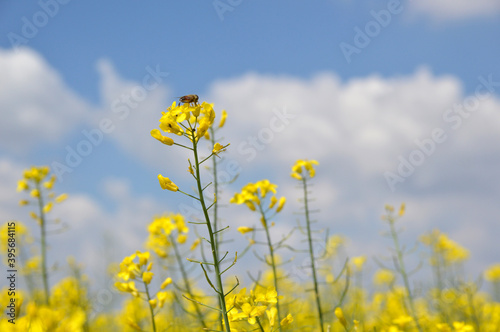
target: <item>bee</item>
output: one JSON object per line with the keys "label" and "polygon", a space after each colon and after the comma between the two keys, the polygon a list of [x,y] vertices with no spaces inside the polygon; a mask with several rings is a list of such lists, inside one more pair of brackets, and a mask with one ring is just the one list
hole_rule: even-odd
{"label": "bee", "polygon": [[192,94],[190,95],[186,95],[178,98],[181,103],[185,103],[197,105],[198,101],[198,95]]}

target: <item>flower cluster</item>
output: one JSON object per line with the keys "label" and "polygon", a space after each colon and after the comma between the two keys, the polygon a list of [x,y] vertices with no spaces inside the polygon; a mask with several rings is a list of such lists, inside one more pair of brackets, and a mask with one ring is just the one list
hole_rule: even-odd
{"label": "flower cluster", "polygon": [[149,236],[146,245],[146,247],[154,251],[159,257],[164,258],[168,256],[167,250],[171,246],[173,238],[173,233],[177,230],[177,237],[176,241],[181,244],[185,243],[187,239],[187,234],[189,230],[185,222],[184,217],[180,214],[168,214],[154,218],[150,225],[148,227]]}
{"label": "flower cluster", "polygon": [[[67,199],[68,195],[66,194],[62,194],[56,197],[54,192],[52,191],[56,178],[54,174],[49,177],[50,169],[48,166],[39,166],[41,167],[32,166],[31,168],[24,171],[22,179],[18,181],[17,187],[17,191],[29,192],[30,197],[36,201],[31,201],[28,199],[23,199],[18,203],[22,206],[30,204],[38,205],[40,201],[43,210],[37,214],[33,210],[30,214],[40,225],[42,221],[41,213],[45,214],[51,211],[55,203],[60,203]],[[46,190],[47,194],[44,194],[44,190]]]}
{"label": "flower cluster", "polygon": [[487,269],[484,274],[485,274],[485,279],[492,282],[500,282],[500,263],[498,264],[494,264]]}
{"label": "flower cluster", "polygon": [[[253,326],[259,319],[259,325],[263,324],[264,314],[266,314],[269,326],[273,329],[276,323],[277,310],[275,306],[278,295],[274,287],[266,288],[259,286],[252,290],[251,289],[250,294],[246,294],[246,288],[241,289],[239,293],[230,298],[227,299],[228,306],[233,308],[228,312],[229,319],[231,322],[242,321],[246,321]],[[293,322],[293,316],[290,314],[280,322],[281,327]]]}
{"label": "flower cluster", "polygon": [[278,200],[276,196],[276,191],[277,185],[272,183],[268,180],[262,180],[255,183],[249,183],[243,187],[240,193],[236,193],[230,200],[230,203],[239,204],[245,204],[250,210],[255,211],[257,207],[262,208],[262,200],[270,193],[272,193],[270,200],[270,204],[268,205],[268,209],[273,209],[276,205],[276,213],[280,212],[283,208],[286,201],[286,197],[282,197]]}
{"label": "flower cluster", "polygon": [[310,176],[308,177],[313,178],[315,175],[315,170],[313,166],[314,165],[318,165],[319,163],[315,160],[302,160],[300,159],[296,161],[296,162],[292,167],[292,171],[291,176],[296,179],[298,180],[302,180],[306,172]]}
{"label": "flower cluster", "polygon": [[[215,113],[213,109],[213,105],[205,102],[193,105],[185,103],[178,105],[174,102],[167,110],[167,112],[162,112],[162,116],[160,119],[160,128],[163,132],[181,136],[185,136],[192,140],[198,141],[200,137],[204,137],[206,135],[207,131],[213,123],[215,118]],[[151,132],[152,137],[167,145],[173,145],[174,141],[172,138],[162,135],[159,129],[153,129]]]}
{"label": "flower cluster", "polygon": [[466,260],[469,256],[469,251],[454,241],[449,239],[447,235],[437,230],[433,231],[420,237],[421,242],[430,247],[432,252],[430,260],[430,264],[434,266],[437,265],[449,265],[462,262]]}
{"label": "flower cluster", "polygon": [[[151,270],[153,266],[153,262],[150,261],[150,251],[143,252],[137,251],[136,253],[124,258],[120,265],[120,271],[117,275],[118,278],[122,280],[115,283],[115,287],[120,291],[129,293],[136,297],[140,297],[143,292],[145,294],[145,298],[154,309],[157,306],[162,307],[165,301],[168,297],[168,293],[160,291],[156,294],[156,298],[152,299],[149,293],[148,285],[151,283],[154,274]],[[172,282],[172,278],[166,278],[159,288],[163,289]],[[139,281],[143,283],[145,288],[144,292],[139,291],[136,286],[135,281]]]}
{"label": "flower cluster", "polygon": [[[164,112],[162,112],[162,116],[159,121],[160,122],[159,129],[152,129],[151,136],[162,143],[170,146],[175,144],[185,148],[188,148],[181,144],[175,143],[173,138],[163,135],[161,131],[170,134],[187,137],[195,146],[201,137],[210,138],[209,130],[213,125],[215,118],[215,112],[212,104],[205,102],[198,104],[198,102],[178,104],[175,102]],[[159,174],[158,178],[160,185],[164,190],[179,191],[178,186],[170,179]],[[217,155],[224,150],[230,144],[224,145],[216,142],[213,147],[211,155]],[[227,115],[226,111],[223,110],[219,128],[224,125]],[[193,176],[195,173],[193,167],[190,163],[188,170]]]}

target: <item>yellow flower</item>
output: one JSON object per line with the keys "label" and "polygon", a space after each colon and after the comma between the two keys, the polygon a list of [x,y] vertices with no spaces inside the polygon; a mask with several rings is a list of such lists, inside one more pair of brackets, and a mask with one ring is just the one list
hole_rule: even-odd
{"label": "yellow flower", "polygon": [[279,201],[278,206],[276,210],[276,212],[280,212],[283,208],[286,201],[286,198],[285,197],[281,197]]}
{"label": "yellow flower", "polygon": [[163,281],[163,282],[160,287],[161,289],[165,289],[168,285],[172,283],[172,279],[169,277],[167,278]]}
{"label": "yellow flower", "polygon": [[149,284],[151,281],[154,275],[154,273],[152,272],[144,272],[142,276],[142,279],[144,283]]}
{"label": "yellow flower", "polygon": [[50,202],[46,204],[43,208],[43,212],[46,213],[50,212],[53,206],[53,202]]}
{"label": "yellow flower", "polygon": [[159,129],[153,129],[151,132],[151,136],[156,139],[165,144],[170,146],[174,144],[174,140],[172,138],[165,136],[162,135]]}
{"label": "yellow flower", "polygon": [[411,322],[413,321],[413,318],[410,316],[406,315],[402,315],[397,318],[393,320],[393,323],[397,325],[402,328],[403,328]]}
{"label": "yellow flower", "polygon": [[215,143],[213,148],[212,153],[218,155],[219,152],[224,151],[225,151],[224,146],[219,143]]}
{"label": "yellow flower", "polygon": [[164,177],[160,174],[159,173],[158,178],[162,189],[167,189],[171,191],[178,191],[178,187],[168,178]]}
{"label": "yellow flower", "polygon": [[275,307],[273,307],[268,310],[266,310],[266,314],[269,320],[269,323],[272,328],[274,326],[277,313],[277,308]]}
{"label": "yellow flower", "polygon": [[399,214],[400,217],[404,215],[405,211],[405,203],[402,203],[398,214]]}
{"label": "yellow flower", "polygon": [[158,304],[158,300],[156,299],[152,299],[148,301],[150,302],[149,303],[153,309],[156,308],[157,304]]}
{"label": "yellow flower", "polygon": [[127,282],[117,282],[115,283],[115,287],[119,290],[123,292],[127,292],[133,294],[131,295],[137,296],[134,294],[138,294],[138,292],[135,286],[135,285],[134,281],[131,281]]}
{"label": "yellow flower", "polygon": [[[178,125],[176,120],[172,118],[166,113],[160,119],[160,124],[159,126],[164,132],[176,134],[176,135],[181,136],[184,132],[182,128]],[[152,136],[155,138],[157,137]]]}
{"label": "yellow flower", "polygon": [[32,189],[31,193],[30,191],[30,196],[35,197],[33,198],[37,198],[40,197],[40,193],[38,189]]}
{"label": "yellow flower", "polygon": [[302,172],[303,170],[307,171],[310,178],[313,178],[315,175],[315,170],[313,166],[314,165],[318,165],[319,163],[315,160],[300,160],[300,159],[296,161],[296,162],[292,167],[292,171],[291,176],[296,179],[301,181],[303,177]]}
{"label": "yellow flower", "polygon": [[277,303],[277,297],[278,295],[276,290],[274,287],[270,287],[265,290],[262,288],[258,288],[255,292],[254,296],[255,298],[255,302],[273,303]]}
{"label": "yellow flower", "polygon": [[238,230],[241,234],[244,234],[250,232],[254,230],[254,228],[243,226],[242,227],[238,227],[237,231]]}
{"label": "yellow flower", "polygon": [[147,251],[143,253],[144,252],[137,251],[136,254],[139,259],[139,266],[145,266],[147,263],[148,265],[148,261],[150,258],[150,253]]}
{"label": "yellow flower", "polygon": [[[249,183],[243,187],[241,192],[236,194],[230,199],[230,203],[239,204],[243,204],[247,205],[250,210],[255,211],[257,206],[261,204],[261,199],[266,198],[267,194],[271,192],[276,195],[276,189],[277,185],[270,183],[269,180],[262,180],[255,183]],[[271,205],[272,203],[272,196],[271,198]]]}
{"label": "yellow flower", "polygon": [[474,331],[474,328],[470,325],[466,324],[462,322],[453,322],[453,326],[455,330],[455,331],[460,332],[465,332]]}
{"label": "yellow flower", "polygon": [[195,250],[197,247],[201,242],[200,238],[197,238],[193,243],[190,248],[191,251]]}
{"label": "yellow flower", "polygon": [[31,180],[37,183],[40,183],[47,175],[50,171],[49,167],[47,166],[40,166],[38,167],[34,166],[29,169],[30,170],[25,170],[23,175],[26,180]]}
{"label": "yellow flower", "polygon": [[354,265],[358,271],[362,270],[364,263],[365,265],[366,260],[366,256],[358,256],[353,258],[352,261]]}
{"label": "yellow flower", "polygon": [[64,193],[65,194],[62,194],[56,197],[55,200],[56,203],[60,203],[64,201],[68,198],[68,194]]}
{"label": "yellow flower", "polygon": [[344,316],[342,309],[339,307],[337,307],[334,312],[335,316],[339,319],[340,323],[345,327],[343,328],[347,328],[347,322]]}
{"label": "yellow flower", "polygon": [[383,269],[377,271],[374,276],[374,283],[378,285],[384,285],[382,284],[391,285],[395,280],[395,276],[393,272],[387,269]]}
{"label": "yellow flower", "polygon": [[219,128],[220,128],[224,126],[227,116],[227,112],[224,110],[222,110],[221,121],[220,119]]}
{"label": "yellow flower", "polygon": [[246,317],[248,321],[253,326],[256,322],[256,317],[260,316],[264,313],[267,308],[267,306],[252,306],[252,305],[248,303],[244,303],[241,307],[242,312]]}
{"label": "yellow flower", "polygon": [[19,203],[20,206],[24,206],[29,204],[29,201],[27,200],[20,200]]}
{"label": "yellow flower", "polygon": [[485,279],[491,282],[500,282],[500,263],[496,263],[498,264],[491,265],[485,272]]}
{"label": "yellow flower", "polygon": [[168,293],[166,292],[158,292],[156,295],[158,299],[159,303],[159,307],[162,308],[164,304],[168,297]]}
{"label": "yellow flower", "polygon": [[280,323],[280,325],[284,327],[290,324],[294,321],[293,318],[294,317],[290,314],[288,314],[285,318],[284,317]]}
{"label": "yellow flower", "polygon": [[437,324],[436,325],[436,326],[439,331],[446,332],[451,332],[451,329],[448,324],[444,323],[439,323]]}
{"label": "yellow flower", "polygon": [[177,238],[177,242],[181,244],[185,243],[187,239],[187,235],[183,234],[179,234]]}
{"label": "yellow flower", "polygon": [[48,181],[43,184],[45,188],[49,189],[49,190],[53,188],[54,183],[56,179],[55,175],[52,175],[49,181]]}
{"label": "yellow flower", "polygon": [[269,209],[272,209],[278,201],[276,197],[277,196],[272,196],[270,202]]}
{"label": "yellow flower", "polygon": [[27,179],[22,179],[18,181],[17,185],[17,189],[18,193],[20,191],[28,190],[29,188],[29,186],[26,180]]}

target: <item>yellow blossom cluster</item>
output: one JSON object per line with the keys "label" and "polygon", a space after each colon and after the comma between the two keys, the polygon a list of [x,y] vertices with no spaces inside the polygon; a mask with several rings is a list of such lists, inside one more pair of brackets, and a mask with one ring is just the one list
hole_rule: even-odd
{"label": "yellow blossom cluster", "polygon": [[296,179],[298,180],[302,180],[304,175],[304,174],[308,174],[311,179],[315,176],[315,170],[313,166],[314,165],[318,165],[319,163],[315,160],[302,160],[300,159],[296,161],[296,162],[292,167],[292,171],[291,176]]}
{"label": "yellow blossom cluster", "polygon": [[[56,197],[52,191],[56,178],[54,174],[49,177],[50,169],[48,166],[32,166],[31,168],[24,171],[22,179],[17,182],[17,191],[29,192],[29,196],[37,202],[33,202],[28,199],[23,199],[18,203],[22,206],[30,204],[38,205],[38,201],[42,204],[42,208],[40,212],[36,214],[33,210],[30,214],[32,218],[36,220],[39,224],[42,222],[41,213],[46,214],[51,211],[55,203],[60,203],[67,199],[68,195],[66,194],[62,194]],[[46,190],[47,194],[43,194],[44,190]]]}
{"label": "yellow blossom cluster", "polygon": [[[191,140],[194,138],[197,141],[201,137],[205,136],[208,130],[213,123],[215,118],[215,113],[213,109],[213,104],[211,104],[204,102],[200,104],[197,103],[194,105],[186,103],[178,105],[175,101],[167,110],[167,112],[162,112],[162,116],[160,119],[160,128],[163,132],[173,134],[180,136],[184,135]],[[175,142],[169,137],[163,136],[158,129],[153,129],[151,132],[152,137],[167,145],[171,145]]]}
{"label": "yellow blossom cluster", "polygon": [[[154,263],[150,259],[150,251],[143,252],[137,251],[136,253],[126,257],[123,260],[120,264],[120,270],[116,277],[122,280],[115,283],[115,287],[120,291],[129,293],[135,297],[140,297],[142,292],[145,294],[145,298],[154,309],[157,305],[161,308],[168,297],[168,293],[160,291],[156,294],[156,298],[151,298],[148,287],[155,273],[151,272]],[[163,289],[172,282],[172,278],[166,278],[159,288]],[[143,291],[139,291],[136,286],[135,281],[141,281],[146,289]]]}
{"label": "yellow blossom cluster", "polygon": [[240,193],[236,193],[230,200],[230,203],[239,204],[245,204],[251,211],[256,211],[257,207],[262,208],[262,200],[270,193],[272,193],[268,207],[268,209],[273,209],[276,205],[276,213],[280,212],[283,208],[286,201],[286,197],[282,197],[278,200],[276,196],[275,197],[277,185],[272,183],[268,180],[262,180],[255,183],[249,183],[243,187]]}
{"label": "yellow blossom cluster", "polygon": [[446,234],[442,233],[438,230],[433,231],[420,237],[421,242],[430,247],[432,252],[430,259],[431,265],[449,265],[465,261],[469,256],[469,252],[468,250],[449,238]]}
{"label": "yellow blossom cluster", "polygon": [[[264,324],[263,320],[267,318],[267,323],[272,331],[276,325],[277,310],[275,306],[278,295],[274,287],[265,288],[261,286],[258,286],[248,294],[246,288],[241,289],[240,292],[232,296],[228,296],[227,300],[228,306],[232,308],[228,314],[230,322],[245,321],[254,326],[258,320],[260,325]],[[293,316],[290,314],[280,322],[281,327],[293,322]]]}
{"label": "yellow blossom cluster", "polygon": [[189,229],[186,225],[184,218],[181,214],[166,214],[162,216],[155,217],[148,227],[149,236],[145,246],[154,251],[159,257],[164,258],[168,256],[168,251],[172,244],[173,234],[177,234],[176,241],[181,244],[186,242]]}

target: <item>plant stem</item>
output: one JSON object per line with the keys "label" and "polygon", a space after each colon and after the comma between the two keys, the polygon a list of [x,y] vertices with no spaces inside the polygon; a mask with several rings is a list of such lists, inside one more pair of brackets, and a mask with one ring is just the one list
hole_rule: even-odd
{"label": "plant stem", "polygon": [[44,205],[43,202],[41,187],[39,182],[36,182],[36,188],[38,191],[39,195],[38,199],[40,215],[41,241],[41,251],[42,279],[43,281],[45,298],[44,301],[46,305],[49,305],[50,294],[49,290],[48,279],[47,265],[46,250],[46,221],[45,214],[43,210]]}
{"label": "plant stem", "polygon": [[258,324],[261,331],[264,332],[265,332],[265,331],[260,321],[259,317],[256,317],[256,320]]}
{"label": "plant stem", "polygon": [[[181,273],[184,283],[185,288],[188,294],[192,299],[196,299],[193,293],[192,292],[191,287],[188,276],[183,264],[183,261],[180,254],[175,241],[171,233],[169,236],[174,249],[175,254]],[[193,305],[195,306],[196,313],[198,317],[198,319],[203,327],[203,329],[207,327],[202,313],[198,303],[194,302],[193,301]]]}
{"label": "plant stem", "polygon": [[[221,240],[222,233],[217,233],[218,229],[218,201],[217,199],[213,206],[213,217],[214,231],[216,234],[217,244],[216,251],[217,249],[217,253],[219,256],[219,251],[218,245]],[[218,189],[217,166],[217,162],[216,157],[212,158],[213,164],[212,168],[213,174],[214,192],[217,198],[219,193]],[[210,126],[210,133],[211,143],[213,147],[215,144],[215,133],[214,129]]]}
{"label": "plant stem", "polygon": [[[273,272],[273,277],[275,289],[279,296],[278,283],[278,279],[274,254],[274,249],[271,241],[270,234],[268,226],[268,222],[265,216],[265,214],[262,208],[261,204],[260,203],[259,208],[262,218],[267,240],[271,258],[271,264]],[[276,306],[277,310],[278,322],[281,322],[281,319],[279,301],[277,297],[277,301]],[[267,263],[267,258],[266,261]]]}
{"label": "plant stem", "polygon": [[321,331],[324,332],[324,325],[323,314],[321,308],[320,298],[317,278],[315,264],[315,260],[312,241],[308,203],[307,186],[307,181],[305,177],[302,178],[304,196],[305,214],[306,220],[309,249],[313,279],[315,296],[316,302],[319,318],[320,323]]}
{"label": "plant stem", "polygon": [[200,201],[203,211],[209,235],[212,254],[215,271],[216,284],[218,289],[215,290],[219,297],[219,307],[221,311],[222,318],[224,322],[226,331],[231,332],[227,312],[225,298],[221,276],[220,269],[220,264],[218,256],[216,237],[214,234],[205,202],[203,193],[199,168],[199,160],[197,148],[197,142],[194,130],[192,132],[193,151],[195,159],[196,171],[196,178]]}
{"label": "plant stem", "polygon": [[411,293],[408,276],[405,269],[402,250],[401,250],[396,230],[394,224],[395,221],[392,216],[388,218],[390,227],[391,233],[395,246],[399,268],[399,272],[403,279],[406,290],[408,294],[408,301],[410,308],[411,314],[419,331],[422,332],[422,329],[418,321],[418,317],[416,316],[415,305],[414,307],[413,297]]}
{"label": "plant stem", "polygon": [[149,306],[152,323],[153,331],[156,332],[156,328],[154,316],[154,311],[152,306],[150,302],[149,302],[151,299],[149,292],[148,286],[147,286],[146,282],[143,282],[144,284],[147,297],[148,303]]}

